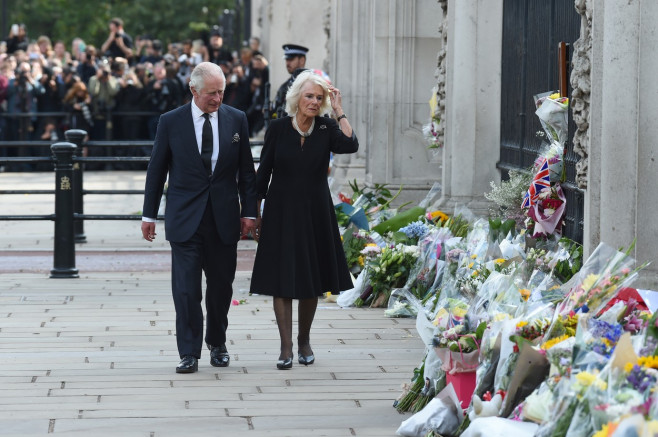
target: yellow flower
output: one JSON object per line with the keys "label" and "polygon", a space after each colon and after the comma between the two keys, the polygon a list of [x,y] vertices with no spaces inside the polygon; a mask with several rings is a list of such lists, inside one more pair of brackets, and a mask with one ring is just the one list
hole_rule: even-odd
{"label": "yellow flower", "polygon": [[477,254],[472,254],[471,257],[471,259],[476,259],[477,258]]}
{"label": "yellow flower", "polygon": [[369,243],[364,247],[375,247],[378,245],[374,243]]}
{"label": "yellow flower", "polygon": [[457,307],[453,309],[452,308],[452,313],[455,317],[462,318],[464,317],[467,311],[467,309],[462,307]]}
{"label": "yellow flower", "polygon": [[477,270],[473,271],[472,276],[473,277],[474,277],[478,276],[479,272],[480,271]]}
{"label": "yellow flower", "polygon": [[364,257],[359,255],[358,260],[359,265],[363,267],[364,265]]}
{"label": "yellow flower", "polygon": [[607,437],[611,435],[616,429],[618,425],[612,422],[607,424],[603,425],[602,429],[596,432],[593,436],[594,437]]}
{"label": "yellow flower", "polygon": [[519,293],[520,293],[523,300],[526,301],[528,300],[531,294],[530,290],[525,288],[523,289],[519,289]]}
{"label": "yellow flower", "polygon": [[582,286],[583,290],[588,291],[594,286],[597,281],[599,277],[599,275],[593,274],[589,274],[585,279],[582,284]]}
{"label": "yellow flower", "polygon": [[524,320],[521,320],[523,321],[519,321],[516,325],[516,329],[521,328],[529,324],[528,323],[528,322]]}
{"label": "yellow flower", "polygon": [[445,308],[441,308],[437,313],[433,322],[434,325],[437,326],[439,322],[439,321],[443,319],[449,315],[446,309]]}
{"label": "yellow flower", "polygon": [[638,364],[645,367],[649,368],[658,369],[658,356],[649,356],[645,357],[640,357],[638,360]]}
{"label": "yellow flower", "polygon": [[584,387],[588,387],[593,386],[603,390],[607,389],[607,385],[605,382],[598,378],[598,374],[594,374],[589,372],[581,372],[577,374],[576,373],[575,377],[579,384]]}
{"label": "yellow flower", "polygon": [[444,221],[448,219],[450,217],[444,213],[438,210],[437,210],[430,213],[430,217],[432,220],[437,218],[437,217],[442,221]]}
{"label": "yellow flower", "polygon": [[493,261],[495,262],[495,263],[499,265],[505,262],[506,260],[503,258],[499,258]]}
{"label": "yellow flower", "polygon": [[564,336],[557,337],[549,340],[540,346],[544,350],[548,350],[565,340],[566,340],[572,336],[566,335],[562,335]]}
{"label": "yellow flower", "polygon": [[496,322],[511,319],[511,316],[508,314],[504,312],[498,312],[494,314],[493,321]]}
{"label": "yellow flower", "polygon": [[474,263],[472,261],[468,266],[469,270],[470,269],[473,267]]}
{"label": "yellow flower", "polygon": [[560,98],[560,94],[558,93],[554,93],[549,96],[549,99],[554,100],[558,99]]}
{"label": "yellow flower", "polygon": [[627,362],[624,367],[624,369],[626,373],[630,373],[636,363],[631,362]]}

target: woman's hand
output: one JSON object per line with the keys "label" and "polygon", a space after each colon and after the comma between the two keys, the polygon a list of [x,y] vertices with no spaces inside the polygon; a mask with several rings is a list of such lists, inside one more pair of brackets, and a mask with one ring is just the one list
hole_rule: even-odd
{"label": "woman's hand", "polygon": [[337,88],[329,87],[329,95],[332,108],[337,116],[339,116],[343,114],[342,107],[342,97],[340,92]]}

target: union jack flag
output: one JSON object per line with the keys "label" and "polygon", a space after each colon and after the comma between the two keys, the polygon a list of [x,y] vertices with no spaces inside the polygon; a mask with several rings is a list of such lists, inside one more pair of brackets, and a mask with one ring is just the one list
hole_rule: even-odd
{"label": "union jack flag", "polygon": [[528,190],[524,196],[521,208],[527,208],[535,204],[542,189],[546,188],[550,188],[550,176],[548,160],[546,158],[542,158],[541,166],[533,178],[533,179]]}

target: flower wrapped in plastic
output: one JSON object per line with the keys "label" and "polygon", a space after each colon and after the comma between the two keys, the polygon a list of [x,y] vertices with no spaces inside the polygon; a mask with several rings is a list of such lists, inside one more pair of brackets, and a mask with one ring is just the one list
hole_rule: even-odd
{"label": "flower wrapped in plastic", "polygon": [[443,243],[452,237],[450,230],[446,228],[441,227],[439,228],[433,228],[418,241],[419,252],[419,256],[415,265],[409,275],[405,288],[409,290],[419,299],[424,299],[439,285],[445,262],[440,259],[443,248]]}
{"label": "flower wrapped in plastic", "polygon": [[486,320],[476,324],[464,317],[459,323],[453,324],[447,329],[439,332],[434,339],[434,351],[442,363],[441,368],[446,373],[446,383],[452,384],[463,409],[470,404],[476,384],[476,372],[479,362],[480,346],[484,332],[487,326]]}
{"label": "flower wrapped in plastic", "polygon": [[620,289],[629,285],[637,278],[637,269],[633,270],[636,261],[629,256],[628,252],[622,252],[610,247],[604,243],[600,243],[596,249],[590,256],[577,275],[563,287],[569,287],[569,291],[564,300],[557,308],[558,314],[564,314],[573,311],[597,314],[614,296]]}
{"label": "flower wrapped in plastic", "polygon": [[368,245],[366,244],[372,244],[372,240],[369,236],[367,231],[350,226],[346,230],[343,234],[342,238],[343,246],[348,267],[353,275],[357,275],[361,272],[365,265],[365,255],[360,252]]}
{"label": "flower wrapped in plastic", "polygon": [[563,217],[565,213],[566,205],[566,198],[560,185],[557,184],[545,187],[542,187],[535,199],[528,207],[526,225],[528,231],[533,238],[547,237],[552,235],[561,236],[562,234]]}
{"label": "flower wrapped in plastic", "polygon": [[535,113],[539,119],[546,134],[549,142],[556,142],[560,144],[565,144],[568,138],[568,113],[569,101],[567,97],[562,97],[556,92],[545,92],[547,93],[538,94],[534,96],[535,105],[537,109]]}
{"label": "flower wrapped in plastic", "polygon": [[369,281],[372,288],[368,296],[361,295],[356,306],[360,306],[369,302],[371,307],[383,307],[387,305],[391,290],[396,288],[400,288],[406,283],[409,273],[416,262],[419,255],[417,246],[410,246],[399,244],[392,247],[384,247],[377,256],[368,259]]}
{"label": "flower wrapped in plastic", "polygon": [[563,181],[564,176],[563,169],[563,159],[565,150],[563,144],[556,141],[555,140],[541,149],[538,156],[533,165],[533,168],[536,172],[543,167],[545,162],[548,166],[549,174],[551,183],[557,183]]}

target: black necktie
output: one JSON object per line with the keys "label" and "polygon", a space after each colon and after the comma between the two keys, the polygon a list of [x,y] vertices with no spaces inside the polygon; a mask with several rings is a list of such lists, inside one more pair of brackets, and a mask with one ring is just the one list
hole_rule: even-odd
{"label": "black necktie", "polygon": [[202,132],[201,151],[201,156],[204,166],[210,176],[212,174],[211,161],[213,150],[213,140],[212,129],[208,112],[203,114],[203,116],[205,119],[203,126]]}

